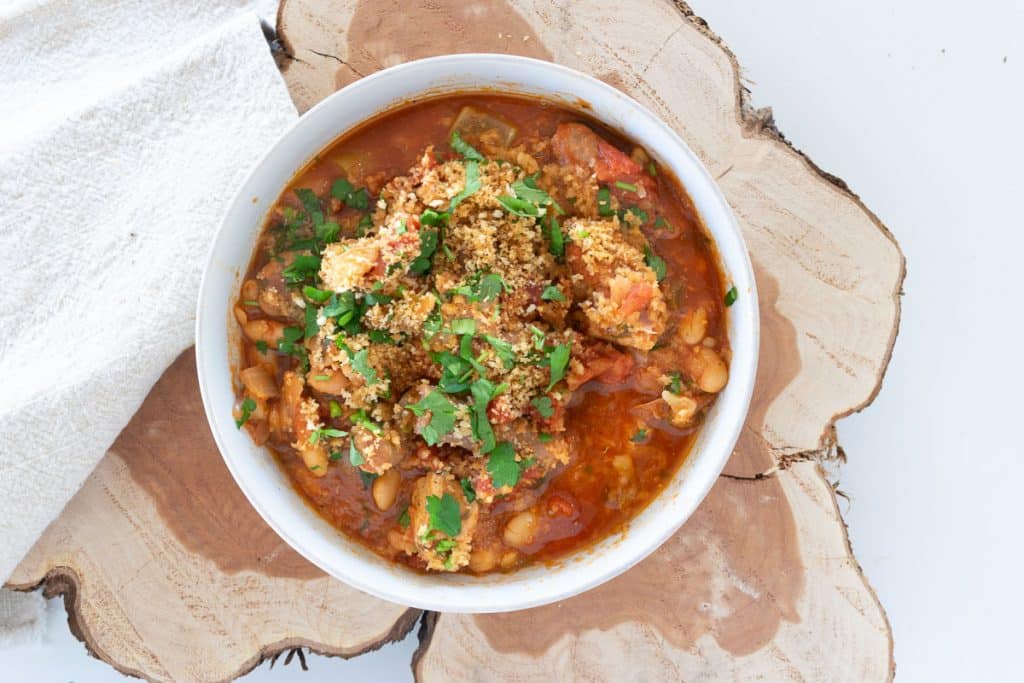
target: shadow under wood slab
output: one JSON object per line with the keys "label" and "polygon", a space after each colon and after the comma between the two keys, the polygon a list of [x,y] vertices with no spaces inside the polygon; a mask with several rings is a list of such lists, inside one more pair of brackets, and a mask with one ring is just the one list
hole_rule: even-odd
{"label": "shadow under wood slab", "polygon": [[[408,59],[454,52],[507,52],[554,60],[596,75],[643,101],[678,131],[717,177],[743,228],[756,267],[763,323],[760,373],[750,417],[726,474],[746,478],[785,464],[780,472],[754,481],[723,477],[691,520],[666,545],[631,571],[594,591],[557,605],[511,614],[482,616],[428,615],[413,670],[421,680],[582,678],[596,680],[664,679],[873,681],[892,678],[892,640],[886,619],[851,552],[834,495],[818,462],[836,453],[833,420],[865,406],[879,388],[898,325],[903,258],[888,232],[841,182],[824,174],[778,137],[767,118],[747,109],[734,58],[686,7],[662,0],[490,1],[283,0],[279,17],[283,72],[293,98],[303,110],[357,77]],[[122,671],[160,680],[227,680],[246,672],[263,658],[297,645],[350,657],[407,633],[419,613],[368,597],[321,574],[282,543],[247,504],[217,453],[203,416],[190,351],[170,368],[105,459],[15,572],[9,585],[66,594],[72,627],[94,653]]]}
{"label": "shadow under wood slab", "polygon": [[837,453],[833,421],[868,404],[879,388],[897,332],[904,259],[888,231],[839,180],[820,171],[775,132],[769,115],[749,110],[734,57],[685,5],[659,0],[409,2],[369,0],[283,0],[278,19],[285,79],[300,111],[305,110],[341,86],[381,68],[417,58],[455,52],[505,52],[553,60],[604,79],[647,105],[678,131],[716,177],[741,223],[756,268],[763,324],[760,370],[753,408],[726,474],[748,477],[783,466],[773,476],[752,480],[723,477],[691,520],[666,545],[625,575],[591,592],[555,605],[505,615],[428,615],[413,670],[423,681],[584,679],[591,680],[766,679],[770,680],[875,681],[893,677],[892,639],[885,615],[853,556],[833,493],[819,462]]}
{"label": "shadow under wood slab", "polygon": [[245,673],[265,658],[299,645],[348,658],[402,638],[413,626],[420,612],[375,599],[329,577],[292,550],[258,516],[233,481],[216,448],[205,420],[196,378],[194,354],[191,349],[175,360],[84,486],[16,570],[8,585],[26,590],[42,584],[47,595],[65,594],[72,629],[93,654],[126,673],[165,681],[227,681]]}

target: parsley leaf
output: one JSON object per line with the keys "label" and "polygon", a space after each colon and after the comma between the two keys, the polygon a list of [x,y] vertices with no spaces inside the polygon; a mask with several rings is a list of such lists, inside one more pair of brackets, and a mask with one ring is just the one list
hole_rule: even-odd
{"label": "parsley leaf", "polygon": [[447,212],[438,212],[428,207],[420,217],[421,224],[433,227],[437,227],[446,224],[451,215]]}
{"label": "parsley leaf", "polygon": [[531,399],[531,404],[538,412],[542,418],[547,419],[551,417],[554,413],[554,408],[550,397],[546,396],[542,396]]}
{"label": "parsley leaf", "polygon": [[400,515],[397,520],[398,525],[402,528],[408,528],[411,522],[407,506]]}
{"label": "parsley leaf", "polygon": [[457,500],[450,493],[444,493],[442,497],[428,495],[426,499],[426,506],[429,518],[429,530],[438,530],[449,537],[454,538],[458,536],[462,530],[461,511]]}
{"label": "parsley leaf", "polygon": [[322,290],[312,286],[306,285],[302,287],[303,294],[310,300],[316,303],[325,303],[333,293],[327,290]]}
{"label": "parsley leaf", "polygon": [[566,298],[559,288],[555,285],[551,284],[544,289],[541,295],[541,299],[547,301],[557,301],[562,302],[566,301]]}
{"label": "parsley leaf", "polygon": [[481,443],[480,453],[487,453],[494,449],[496,444],[494,432],[489,420],[487,410],[490,402],[503,391],[507,389],[507,385],[497,385],[485,378],[481,378],[470,385],[470,392],[473,398],[473,403],[470,408],[472,433]]}
{"label": "parsley leaf", "polygon": [[324,217],[322,209],[320,205],[320,200],[312,190],[307,188],[302,188],[294,190],[296,195],[309,215],[314,225],[321,225],[324,221]]}
{"label": "parsley leaf", "polygon": [[511,343],[499,338],[488,335],[483,335],[484,340],[494,348],[497,355],[504,365],[505,369],[510,369],[515,365],[516,359],[513,345]]}
{"label": "parsley leaf", "polygon": [[463,318],[461,319],[455,319],[451,321],[450,326],[451,334],[456,335],[471,335],[476,333],[476,323],[475,319],[469,318]]}
{"label": "parsley leaf", "polygon": [[654,273],[658,282],[660,282],[665,278],[667,271],[666,262],[654,253],[650,246],[646,246],[645,249],[645,262],[651,269]]}
{"label": "parsley leaf", "polygon": [[332,418],[336,418],[341,416],[342,412],[341,406],[338,402],[334,400],[329,400],[329,413]]}
{"label": "parsley leaf", "polygon": [[307,305],[304,310],[305,336],[308,338],[313,338],[319,333],[318,313],[319,309],[311,305]]}
{"label": "parsley leaf", "polygon": [[352,465],[357,467],[365,463],[365,459],[357,449],[354,442],[354,438],[350,439],[349,460]]}
{"label": "parsley leaf", "polygon": [[258,340],[255,344],[258,351],[263,354],[266,354],[268,350],[268,346],[266,342],[262,340]]}
{"label": "parsley leaf", "polygon": [[380,435],[382,432],[382,427],[371,419],[367,414],[365,410],[360,410],[352,414],[350,418],[353,424],[358,425],[366,429],[376,435]]}
{"label": "parsley leaf", "polygon": [[359,210],[366,210],[369,206],[369,193],[366,188],[357,189],[347,180],[343,178],[339,178],[332,183],[331,191],[331,195],[345,204],[350,207]]}
{"label": "parsley leaf", "polygon": [[471,503],[475,501],[476,497],[476,493],[469,479],[464,478],[460,480],[460,485],[467,502]]}
{"label": "parsley leaf", "polygon": [[551,352],[549,357],[550,369],[550,380],[547,389],[548,391],[559,381],[563,378],[570,358],[570,344],[567,343],[556,346]]}
{"label": "parsley leaf", "polygon": [[499,203],[510,213],[520,216],[527,217],[537,217],[543,214],[543,210],[534,204],[524,199],[507,195],[502,195],[498,197]]}
{"label": "parsley leaf", "polygon": [[433,446],[440,442],[441,438],[454,428],[455,420],[455,407],[443,394],[436,390],[432,390],[418,402],[407,406],[417,417],[422,416],[428,410],[431,415],[429,423],[420,430],[420,434],[429,446]]}
{"label": "parsley leaf", "polygon": [[643,441],[647,438],[648,433],[646,429],[641,428],[632,436],[630,440],[634,443],[639,443]]}
{"label": "parsley leaf", "polygon": [[516,181],[512,184],[512,188],[517,198],[530,202],[539,206],[545,206],[552,205],[559,214],[566,213],[562,209],[547,192],[537,186],[537,174],[535,174]]}
{"label": "parsley leaf", "polygon": [[377,381],[377,371],[368,363],[368,349],[364,348],[354,354],[351,359],[351,366],[366,379],[367,385],[374,385]]}
{"label": "parsley leaf", "polygon": [[682,393],[682,374],[678,371],[669,372],[670,382],[666,388],[672,393],[677,395]]}
{"label": "parsley leaf", "polygon": [[319,271],[321,262],[320,257],[314,255],[298,254],[294,258],[292,263],[283,269],[282,274],[286,283],[291,284],[300,284],[307,281],[315,281]]}
{"label": "parsley leaf", "polygon": [[487,469],[496,488],[513,487],[518,483],[521,473],[519,464],[516,460],[514,449],[508,441],[502,441],[490,453],[487,464]]}
{"label": "parsley leaf", "polygon": [[602,187],[598,190],[597,197],[597,206],[599,215],[604,216],[611,216],[616,213],[612,207],[610,190],[606,187]]}
{"label": "parsley leaf", "polygon": [[449,143],[453,150],[462,156],[466,159],[477,161],[484,161],[485,157],[478,151],[468,143],[464,141],[457,130],[452,130]]}
{"label": "parsley leaf", "polygon": [[247,398],[242,401],[240,408],[241,412],[240,417],[235,420],[237,429],[240,429],[250,418],[254,410],[256,410],[257,406],[256,402],[251,398]]}
{"label": "parsley leaf", "polygon": [[732,286],[727,292],[724,298],[724,303],[726,307],[730,307],[734,304],[738,297],[738,292],[735,286]]}
{"label": "parsley leaf", "polygon": [[558,221],[553,215],[549,214],[546,218],[547,226],[546,234],[549,241],[549,252],[558,259],[564,258],[565,248],[565,237]]}
{"label": "parsley leaf", "polygon": [[452,198],[448,212],[453,212],[456,207],[464,200],[478,191],[482,186],[479,176],[479,169],[477,161],[467,161],[465,164],[465,175],[466,177],[464,189]]}
{"label": "parsley leaf", "polygon": [[420,242],[420,254],[414,259],[409,268],[409,272],[414,275],[424,275],[430,270],[433,264],[432,258],[437,249],[439,238],[439,231],[435,230],[421,230],[419,234]]}
{"label": "parsley leaf", "polygon": [[346,436],[347,432],[333,428],[321,428],[313,431],[308,438],[308,442],[311,444],[315,444],[323,439],[330,438],[340,438]]}

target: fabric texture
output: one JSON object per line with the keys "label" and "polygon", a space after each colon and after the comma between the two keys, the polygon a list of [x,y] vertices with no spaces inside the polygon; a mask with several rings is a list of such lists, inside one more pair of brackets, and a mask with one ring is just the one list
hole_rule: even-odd
{"label": "fabric texture", "polygon": [[[0,580],[5,579],[86,478],[168,365],[192,343],[196,293],[210,243],[231,198],[255,162],[297,115],[249,3],[157,0],[145,3],[104,0],[91,3],[60,1],[23,3],[0,10],[0,60],[6,70],[0,86],[0,327]],[[32,601],[4,596],[0,611],[0,633],[17,621],[30,630],[40,617],[31,615]]]}

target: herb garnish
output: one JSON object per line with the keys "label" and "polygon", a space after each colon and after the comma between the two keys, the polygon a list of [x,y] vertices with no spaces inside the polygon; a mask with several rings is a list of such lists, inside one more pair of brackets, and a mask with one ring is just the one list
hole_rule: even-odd
{"label": "herb garnish", "polygon": [[423,275],[430,271],[433,264],[432,258],[437,249],[439,238],[439,230],[421,230],[419,234],[420,244],[420,253],[412,262],[409,268],[409,273],[415,275]]}
{"label": "herb garnish", "polygon": [[460,480],[460,485],[467,502],[471,503],[475,501],[476,497],[476,492],[468,478],[464,478]]}
{"label": "herb garnish", "polygon": [[461,533],[462,527],[460,507],[457,500],[449,493],[444,493],[442,497],[427,495],[426,504],[429,520],[428,531],[437,530],[451,538],[455,538]]}
{"label": "herb garnish", "polygon": [[641,428],[632,436],[630,440],[634,443],[639,443],[643,441],[647,438],[648,433],[646,429]]}
{"label": "herb garnish", "polygon": [[359,210],[366,210],[369,206],[369,193],[366,188],[361,188],[357,189],[347,180],[343,178],[339,178],[332,183],[331,192],[331,196],[341,201],[351,208]]}
{"label": "herb garnish", "polygon": [[347,432],[333,428],[320,428],[313,431],[308,438],[308,442],[311,444],[317,444],[320,440],[328,438],[340,438],[346,436]]}
{"label": "herb garnish", "polygon": [[454,212],[455,208],[464,200],[478,191],[483,186],[479,177],[479,169],[477,161],[467,161],[465,164],[465,185],[464,189],[452,198],[449,208],[449,212]]}
{"label": "herb garnish", "polygon": [[734,304],[738,297],[738,292],[736,287],[732,286],[727,292],[724,298],[724,303],[726,307],[730,307]]}
{"label": "herb garnish", "polygon": [[598,189],[597,198],[597,206],[599,215],[607,217],[616,214],[612,207],[610,190],[606,187],[602,187]]}
{"label": "herb garnish", "polygon": [[543,419],[551,418],[554,413],[554,408],[550,397],[546,396],[533,398],[530,403],[536,409]]}
{"label": "herb garnish", "polygon": [[462,138],[457,130],[453,130],[450,137],[449,143],[453,150],[462,156],[466,159],[476,161],[484,161],[485,157]]}
{"label": "herb garnish", "polygon": [[490,453],[487,464],[487,469],[496,488],[513,487],[518,483],[520,476],[520,464],[516,461],[514,448],[511,443],[504,441],[496,445]]}
{"label": "herb garnish", "polygon": [[237,429],[240,429],[250,418],[252,414],[256,409],[257,405],[254,399],[246,397],[241,403],[240,408],[240,417],[235,420]]}
{"label": "herb garnish", "polygon": [[677,395],[682,393],[682,374],[678,371],[669,372],[670,381],[666,388],[672,393]]}
{"label": "herb garnish", "polygon": [[428,410],[431,415],[429,423],[420,430],[421,435],[429,446],[433,446],[440,442],[441,438],[454,428],[455,420],[455,407],[443,394],[436,390],[432,390],[418,402],[407,406],[417,417],[422,416]]}
{"label": "herb garnish", "polygon": [[350,464],[357,467],[365,463],[365,459],[355,446],[354,438],[350,439],[349,456],[349,460]]}
{"label": "herb garnish", "polygon": [[547,390],[550,391],[553,386],[564,377],[565,373],[570,357],[570,344],[567,343],[556,346],[551,352],[549,357],[550,371],[550,381]]}
{"label": "herb garnish", "polygon": [[622,181],[616,181],[615,186],[620,189],[628,192],[637,193],[638,189],[636,184],[626,182]]}
{"label": "herb garnish", "polygon": [[541,295],[541,299],[547,301],[555,301],[562,302],[566,301],[566,298],[559,288],[555,285],[551,284],[544,289]]}
{"label": "herb garnish", "polygon": [[665,260],[656,255],[650,246],[645,246],[644,259],[646,264],[654,273],[658,282],[660,282],[666,277],[667,271],[667,266]]}

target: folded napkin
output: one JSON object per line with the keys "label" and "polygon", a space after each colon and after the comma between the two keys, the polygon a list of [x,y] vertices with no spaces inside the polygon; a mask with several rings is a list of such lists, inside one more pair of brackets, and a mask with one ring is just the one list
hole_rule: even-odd
{"label": "folded napkin", "polygon": [[[170,362],[192,343],[196,292],[210,242],[237,187],[267,147],[297,116],[270,54],[251,2],[101,0],[91,3],[52,1],[22,3],[0,9],[0,62],[5,66],[0,88],[0,394],[0,581],[7,576],[86,478]],[[12,607],[9,595],[0,604],[0,612],[31,625],[24,600]]]}

